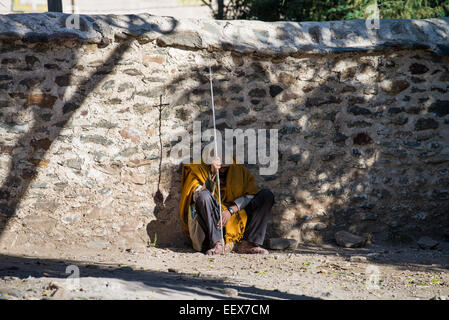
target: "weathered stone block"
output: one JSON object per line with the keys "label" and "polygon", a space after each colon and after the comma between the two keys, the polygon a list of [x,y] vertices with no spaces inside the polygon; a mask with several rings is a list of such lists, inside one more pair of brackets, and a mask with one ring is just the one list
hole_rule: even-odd
{"label": "weathered stone block", "polygon": [[417,120],[415,124],[415,130],[422,131],[420,130],[437,129],[439,126],[439,122],[432,118],[421,118]]}
{"label": "weathered stone block", "polygon": [[335,239],[338,245],[343,247],[350,248],[363,247],[366,243],[367,239],[363,237],[355,235],[346,231],[340,231],[336,233],[335,234]]}
{"label": "weathered stone block", "polygon": [[428,111],[434,113],[439,117],[443,117],[449,114],[449,100],[437,100],[436,102],[432,103],[433,104],[429,107]]}
{"label": "weathered stone block", "polygon": [[439,242],[427,236],[424,236],[419,239],[417,243],[420,248],[423,249],[436,249],[436,248],[439,244]]}
{"label": "weathered stone block", "polygon": [[270,238],[269,240],[268,238],[267,246],[269,249],[276,250],[295,249],[297,245],[297,241],[293,239],[279,238]]}
{"label": "weathered stone block", "polygon": [[28,96],[27,103],[26,101],[25,107],[28,107],[32,105],[36,105],[40,107],[40,108],[44,108],[51,109],[54,105],[57,99],[57,97],[49,94],[35,93],[30,93]]}

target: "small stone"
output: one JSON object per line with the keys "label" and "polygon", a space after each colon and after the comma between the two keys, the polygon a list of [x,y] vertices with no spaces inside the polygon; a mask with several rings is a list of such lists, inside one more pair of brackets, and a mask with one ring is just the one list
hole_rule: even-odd
{"label": "small stone", "polygon": [[2,75],[0,75],[0,81],[12,80],[14,78],[10,75],[6,74]]}
{"label": "small stone", "polygon": [[101,88],[104,90],[106,90],[110,89],[114,87],[115,82],[114,80],[111,80],[107,81],[103,84]]}
{"label": "small stone", "polygon": [[300,133],[302,129],[302,127],[291,125],[286,125],[288,126],[284,126],[279,132],[281,134],[287,134]]}
{"label": "small stone", "polygon": [[143,62],[149,62],[154,63],[161,64],[165,63],[165,59],[162,57],[146,56],[143,57]]}
{"label": "small stone", "polygon": [[300,154],[293,154],[288,157],[288,161],[292,161],[297,163],[298,162],[301,160],[302,156],[302,154],[298,153]]}
{"label": "small stone", "polygon": [[108,146],[113,144],[113,141],[108,139],[103,136],[99,135],[89,135],[87,136],[82,136],[80,137],[80,141],[84,142],[88,142],[96,144],[99,144],[104,146]]}
{"label": "small stone", "polygon": [[126,82],[121,84],[120,85],[118,88],[118,92],[122,92],[127,90],[130,89],[134,88],[134,85],[130,82]]}
{"label": "small stone", "polygon": [[266,96],[266,91],[263,89],[257,88],[253,88],[255,89],[250,90],[248,94],[251,98],[252,97],[262,98]]}
{"label": "small stone", "polygon": [[249,110],[246,108],[242,106],[241,106],[234,108],[233,113],[233,115],[238,116],[245,114],[248,114]]}
{"label": "small stone", "polygon": [[25,61],[29,68],[32,68],[33,67],[35,63],[39,62],[39,59],[37,57],[29,55],[28,54],[25,58]]}
{"label": "small stone", "polygon": [[372,123],[362,120],[360,121],[353,121],[347,122],[347,126],[350,128],[362,128],[371,127],[372,125]]}
{"label": "small stone", "polygon": [[28,89],[35,87],[40,84],[46,79],[44,78],[27,78],[20,81],[19,84],[24,86]]}
{"label": "small stone", "polygon": [[439,242],[427,236],[424,236],[419,239],[417,243],[420,248],[425,250],[428,249],[434,249],[438,246]]}
{"label": "small stone", "polygon": [[371,137],[366,133],[362,132],[363,133],[358,133],[353,139],[353,143],[356,145],[363,145],[370,144],[372,141]]}
{"label": "small stone", "polygon": [[63,223],[68,224],[73,224],[77,222],[81,219],[81,216],[79,214],[75,214],[73,215],[67,215],[62,217],[61,220]]}
{"label": "small stone", "polygon": [[409,70],[412,74],[423,74],[430,70],[424,65],[417,63],[412,63],[414,64],[410,65]]}
{"label": "small stone", "polygon": [[[321,231],[327,228],[328,227],[325,223],[321,222],[306,222],[302,225],[301,229],[306,230],[310,230]],[[311,216],[305,216],[304,218],[306,221],[312,218]]]}
{"label": "small stone", "polygon": [[202,44],[202,39],[200,35],[196,32],[190,31],[179,31],[175,32],[168,33],[163,35],[157,39],[157,44],[163,46],[175,46],[191,48],[201,48]]}
{"label": "small stone", "polygon": [[405,109],[402,107],[398,108],[400,107],[390,107],[387,112],[388,112],[388,114],[392,115],[397,114],[403,112],[404,112]]}
{"label": "small stone", "polygon": [[270,249],[277,250],[292,249],[296,248],[297,244],[297,242],[295,239],[279,238],[270,238],[268,241],[268,248]]}
{"label": "small stone", "polygon": [[354,115],[371,115],[372,113],[371,111],[365,108],[360,107],[353,105],[355,106],[352,106],[348,107],[348,112]]}
{"label": "small stone", "polygon": [[341,150],[343,151],[333,152],[331,152],[326,154],[322,154],[320,157],[321,160],[324,161],[329,161],[334,160],[337,156],[341,156],[345,154],[345,151]]}
{"label": "small stone", "polygon": [[125,139],[129,139],[134,143],[138,143],[140,139],[140,135],[139,132],[131,128],[125,128],[121,130],[120,129],[119,134]]}
{"label": "small stone", "polygon": [[108,100],[104,103],[114,105],[121,104],[122,102],[122,100],[118,98],[113,98]]}
{"label": "small stone", "polygon": [[131,69],[127,69],[123,71],[126,74],[132,76],[143,75],[139,70],[132,68]]}
{"label": "small stone", "polygon": [[82,159],[76,158],[72,159],[69,159],[65,161],[65,166],[66,166],[73,169],[77,170],[81,170],[82,168],[83,163]]}
{"label": "small stone", "polygon": [[367,257],[361,256],[351,256],[350,259],[351,262],[365,262],[367,261]]}
{"label": "small stone", "polygon": [[224,294],[231,297],[237,297],[238,295],[238,290],[231,288],[225,288],[223,291]]}
{"label": "small stone", "polygon": [[46,108],[51,109],[55,103],[57,99],[57,97],[49,94],[32,93],[28,95],[28,97],[27,101],[25,105],[25,108],[30,106],[32,105],[36,105],[40,107],[41,108]]}
{"label": "small stone", "polygon": [[70,74],[66,74],[68,75],[58,76],[55,79],[56,84],[61,87],[65,87],[70,85]]}
{"label": "small stone", "polygon": [[431,118],[419,118],[415,124],[415,129],[419,131],[423,130],[432,129],[436,129],[439,127],[439,123],[435,120]]}
{"label": "small stone", "polygon": [[122,173],[122,181],[125,182],[130,182],[135,184],[142,185],[146,184],[146,175],[144,174],[134,174],[131,172],[126,171]]}
{"label": "small stone", "polygon": [[407,89],[410,85],[406,80],[395,80],[395,81],[383,83],[381,85],[383,90],[388,93],[392,95],[395,95]]}
{"label": "small stone", "polygon": [[351,92],[351,93],[356,91],[357,89],[355,87],[348,85],[347,85],[342,89],[341,93]]}
{"label": "small stone", "polygon": [[394,157],[401,158],[406,158],[408,154],[409,153],[405,150],[399,149],[388,150],[386,148],[385,150],[381,150],[382,154],[387,155]]}
{"label": "small stone", "polygon": [[435,102],[431,104],[428,110],[428,111],[434,113],[439,117],[443,117],[449,114],[449,101],[447,100],[438,100]]}
{"label": "small stone", "polygon": [[391,123],[397,125],[403,125],[407,123],[408,122],[408,118],[404,116],[399,116],[395,117],[391,119]]}
{"label": "small stone", "polygon": [[335,239],[338,245],[343,247],[350,248],[354,248],[361,247],[365,245],[367,240],[363,237],[358,236],[350,233],[346,231],[338,231],[335,235]]}
{"label": "small stone", "polygon": [[271,85],[269,88],[270,95],[274,98],[275,97],[284,90],[283,88],[277,85]]}
{"label": "small stone", "polygon": [[340,133],[335,133],[333,136],[333,142],[336,143],[341,143],[345,142],[348,137],[348,136],[344,135],[346,134]]}
{"label": "small stone", "polygon": [[130,147],[123,150],[119,153],[119,156],[124,157],[129,157],[139,152],[137,147]]}
{"label": "small stone", "polygon": [[323,98],[317,97],[307,98],[306,102],[306,106],[307,108],[316,107],[323,106],[321,105],[334,104],[341,103],[342,101],[342,99],[333,95],[328,97]]}
{"label": "small stone", "polygon": [[228,89],[233,93],[238,94],[243,88],[241,86],[237,85],[233,85]]}
{"label": "small stone", "polygon": [[367,258],[374,259],[378,258],[379,256],[380,258],[381,253],[377,252],[371,252],[373,253],[368,253],[367,256]]}
{"label": "small stone", "polygon": [[90,248],[101,249],[105,248],[109,246],[109,242],[105,241],[92,241],[88,243],[88,247]]}

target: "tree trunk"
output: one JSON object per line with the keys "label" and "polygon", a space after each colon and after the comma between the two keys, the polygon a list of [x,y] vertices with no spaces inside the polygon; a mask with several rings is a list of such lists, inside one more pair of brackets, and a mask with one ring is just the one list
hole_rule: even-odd
{"label": "tree trunk", "polygon": [[63,12],[62,4],[62,0],[47,0],[48,6],[48,12]]}
{"label": "tree trunk", "polygon": [[216,19],[221,20],[225,19],[224,18],[224,0],[217,0],[217,5],[218,7]]}

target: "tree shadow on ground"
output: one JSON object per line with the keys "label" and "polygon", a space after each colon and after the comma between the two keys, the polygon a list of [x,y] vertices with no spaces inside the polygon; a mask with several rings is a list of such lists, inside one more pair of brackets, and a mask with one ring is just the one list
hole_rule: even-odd
{"label": "tree shadow on ground", "polygon": [[[231,300],[246,299],[277,299],[300,300],[320,300],[315,298],[271,290],[267,290],[254,287],[236,285],[223,278],[208,277],[200,278],[190,274],[175,273],[163,271],[141,270],[135,270],[130,267],[120,267],[116,265],[92,263],[85,261],[77,261],[53,259],[41,259],[0,255],[0,278],[11,277],[17,277],[24,280],[29,277],[67,279],[71,275],[65,272],[68,266],[77,266],[79,270],[80,280],[84,278],[117,279],[129,282],[129,290],[134,290],[131,282],[139,282],[138,290],[153,292],[164,296],[164,299],[172,299],[175,294],[179,300],[179,295],[185,295],[185,299],[227,299]],[[236,289],[239,297],[231,297],[224,294],[224,289]],[[88,292],[84,293],[76,292],[80,295],[90,294]]]}
{"label": "tree shadow on ground", "polygon": [[449,243],[443,243],[438,250],[421,250],[418,246],[404,245],[384,245],[370,244],[365,247],[359,248],[344,248],[340,247],[335,244],[326,244],[322,245],[315,245],[311,244],[305,245],[299,245],[295,250],[287,250],[286,253],[303,254],[310,254],[320,256],[339,256],[348,261],[354,256],[361,256],[367,258],[363,263],[367,265],[379,265],[396,267],[399,270],[422,271],[448,272],[449,268]]}

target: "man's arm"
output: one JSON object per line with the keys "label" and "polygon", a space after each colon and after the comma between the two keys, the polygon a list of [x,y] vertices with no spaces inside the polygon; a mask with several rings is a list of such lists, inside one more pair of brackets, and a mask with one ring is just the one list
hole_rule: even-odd
{"label": "man's arm", "polygon": [[253,199],[254,195],[244,195],[246,196],[242,196],[234,200],[235,205],[238,207],[238,210],[244,209],[252,199]]}
{"label": "man's arm", "polygon": [[211,173],[209,173],[209,175],[204,184],[203,185],[199,185],[195,190],[193,194],[193,201],[196,202],[196,200],[200,193],[201,192],[207,189],[207,190],[211,192],[211,194],[214,194],[216,184],[215,181],[216,175],[214,175]]}
{"label": "man's arm", "polygon": [[217,157],[212,161],[211,168],[209,175],[204,184],[197,187],[194,192],[193,197],[193,201],[196,202],[196,200],[200,192],[207,189],[208,190],[213,194],[214,194],[216,182],[216,176],[221,166],[221,161],[219,157]]}

